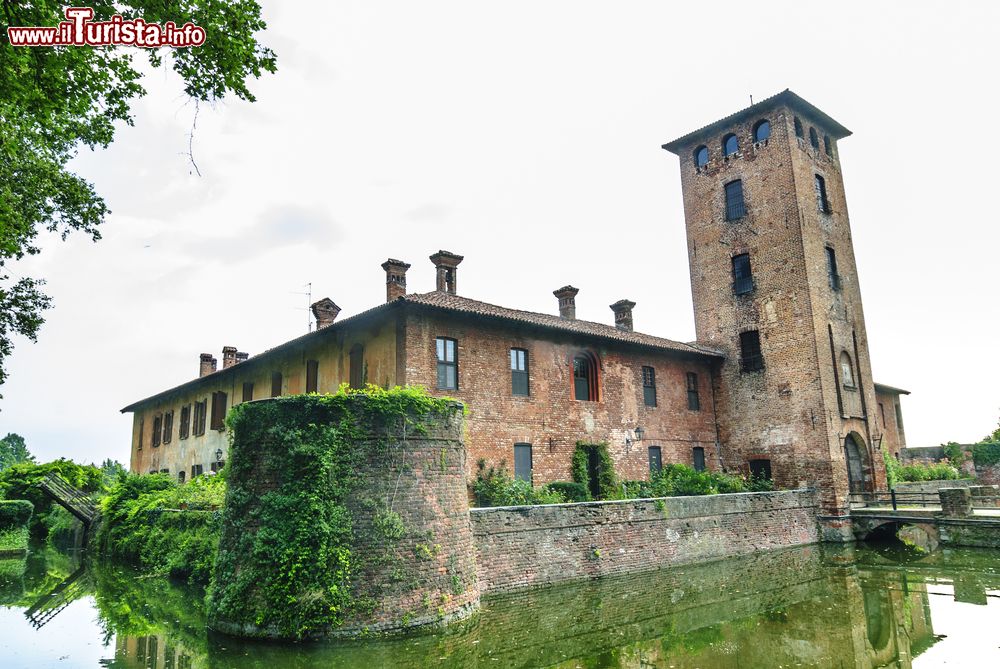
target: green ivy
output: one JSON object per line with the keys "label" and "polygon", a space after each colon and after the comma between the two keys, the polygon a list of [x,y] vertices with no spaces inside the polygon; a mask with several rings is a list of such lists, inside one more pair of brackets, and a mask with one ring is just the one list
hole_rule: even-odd
{"label": "green ivy", "polygon": [[589,491],[593,490],[589,472],[589,461],[592,453],[596,453],[598,460],[598,479],[597,483],[598,499],[613,499],[620,495],[613,463],[608,450],[606,443],[588,443],[578,440],[571,463],[571,473],[574,482],[584,485]]}
{"label": "green ivy", "polygon": [[[383,565],[394,558],[393,546],[408,532],[389,501],[375,496],[365,507],[372,513],[374,536],[358,536],[347,498],[365,482],[362,465],[376,452],[384,462],[400,457],[401,446],[388,439],[389,435],[426,432],[425,421],[454,411],[454,400],[432,397],[418,387],[384,389],[373,385],[358,391],[344,386],[334,395],[301,395],[236,405],[226,419],[232,441],[228,463],[230,480],[222,522],[222,536],[208,597],[210,619],[247,630],[257,629],[295,638],[313,636],[340,625],[350,613],[368,611],[377,604],[371,594],[359,595],[356,587],[381,587],[377,584],[354,582],[366,567],[355,546],[363,543],[372,561]],[[259,472],[281,472],[280,480],[261,488]],[[433,542],[422,544],[423,552],[432,556],[437,549]]]}
{"label": "green ivy", "polygon": [[901,466],[899,462],[888,450],[883,443],[880,447],[882,457],[885,467],[887,479],[887,484],[890,489],[894,487],[899,482],[903,480],[900,473]]}
{"label": "green ivy", "polygon": [[973,460],[976,467],[987,467],[1000,463],[1000,442],[984,442],[973,445]]}

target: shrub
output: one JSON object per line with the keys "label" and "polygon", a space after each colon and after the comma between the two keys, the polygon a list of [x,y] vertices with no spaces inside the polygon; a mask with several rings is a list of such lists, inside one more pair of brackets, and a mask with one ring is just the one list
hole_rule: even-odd
{"label": "shrub", "polygon": [[973,460],[976,467],[987,467],[1000,463],[1000,442],[984,442],[973,445]]}
{"label": "shrub", "polygon": [[590,501],[591,497],[589,491],[585,485],[575,482],[560,482],[548,483],[543,489],[561,495],[564,500],[568,502],[583,502]]}
{"label": "shrub", "polygon": [[533,488],[529,482],[519,479],[512,479],[502,464],[499,468],[492,467],[486,468],[486,463],[482,459],[477,462],[477,475],[472,487],[477,506],[482,507],[562,503],[566,501],[562,493],[547,486],[539,489]]}
{"label": "shrub", "polygon": [[910,482],[945,480],[954,480],[962,477],[959,471],[946,460],[940,462],[927,464],[917,463],[900,467],[898,472],[899,480]]}
{"label": "shrub", "polygon": [[34,510],[33,504],[26,500],[12,500],[6,501],[0,500],[0,530],[18,529],[27,526],[30,520]]}
{"label": "shrub", "polygon": [[45,522],[55,504],[50,497],[40,489],[38,484],[53,471],[71,485],[85,492],[98,494],[104,490],[104,476],[101,470],[91,465],[80,465],[67,459],[60,459],[55,461],[43,464],[23,463],[12,466],[0,472],[0,496],[8,500],[16,499],[26,500],[32,503],[35,512],[29,526],[32,535],[39,538],[46,538],[49,528]]}

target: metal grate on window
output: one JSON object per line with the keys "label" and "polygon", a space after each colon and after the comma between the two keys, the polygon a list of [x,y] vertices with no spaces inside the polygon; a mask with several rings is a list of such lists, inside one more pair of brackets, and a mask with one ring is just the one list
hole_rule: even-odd
{"label": "metal grate on window", "polygon": [[822,213],[829,214],[833,210],[831,210],[825,186],[825,179],[821,176],[817,174],[815,177],[814,184],[817,200],[818,211]]}
{"label": "metal grate on window", "polygon": [[744,201],[743,189],[741,180],[736,180],[725,184],[726,220],[730,221],[742,218],[746,213]]}
{"label": "metal grate on window", "polygon": [[741,295],[749,293],[753,291],[754,285],[751,268],[749,254],[740,254],[732,258],[733,284],[733,290],[735,295]]}
{"label": "metal grate on window", "polygon": [[644,405],[652,407],[657,406],[656,397],[656,390],[655,371],[654,367],[643,366],[642,369]]}
{"label": "metal grate on window", "polygon": [[741,361],[741,372],[752,372],[759,371],[764,369],[764,362],[761,349],[759,331],[754,330],[740,333]]}

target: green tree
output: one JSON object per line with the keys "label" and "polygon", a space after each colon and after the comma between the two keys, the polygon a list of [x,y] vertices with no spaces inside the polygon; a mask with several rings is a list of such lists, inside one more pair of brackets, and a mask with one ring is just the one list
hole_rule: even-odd
{"label": "green tree", "polygon": [[0,35],[0,385],[5,379],[4,361],[12,353],[12,336],[19,334],[34,342],[44,319],[41,313],[51,306],[51,299],[41,291],[42,279],[16,276],[6,264],[39,252],[37,237],[42,230],[58,233],[63,238],[76,231],[100,240],[99,226],[110,211],[92,184],[66,168],[81,146],[106,148],[114,139],[116,127],[133,124],[132,104],[145,94],[134,59],[145,55],[154,67],[169,66],[182,77],[186,95],[195,102],[212,102],[230,94],[250,102],[255,99],[247,87],[248,78],[277,70],[274,52],[258,43],[256,34],[266,27],[255,0],[214,1],[210,0],[125,0],[113,3],[107,0],[85,3],[94,9],[94,20],[107,20],[119,11],[125,19],[138,18],[160,25],[172,20],[179,27],[189,21],[204,29],[207,37],[203,46],[180,49],[145,50],[128,47],[12,47],[6,32],[7,26],[53,26],[64,19],[63,3],[50,0],[19,2],[3,0]]}
{"label": "green tree", "polygon": [[13,433],[9,433],[0,440],[0,472],[16,464],[25,463],[34,463],[35,459],[27,449],[24,438],[17,434]]}
{"label": "green tree", "polygon": [[982,443],[1000,443],[1000,423],[998,426],[992,433],[988,434],[983,438]]}

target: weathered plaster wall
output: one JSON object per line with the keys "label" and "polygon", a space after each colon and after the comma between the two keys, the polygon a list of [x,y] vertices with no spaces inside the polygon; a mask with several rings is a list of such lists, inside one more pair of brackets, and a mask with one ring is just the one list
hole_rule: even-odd
{"label": "weathered plaster wall", "polygon": [[815,516],[817,508],[816,494],[810,489],[767,493],[755,493],[523,507],[474,508],[471,513],[481,591],[495,593],[614,574],[638,572],[671,565],[698,562],[777,548],[815,543],[820,540]]}

